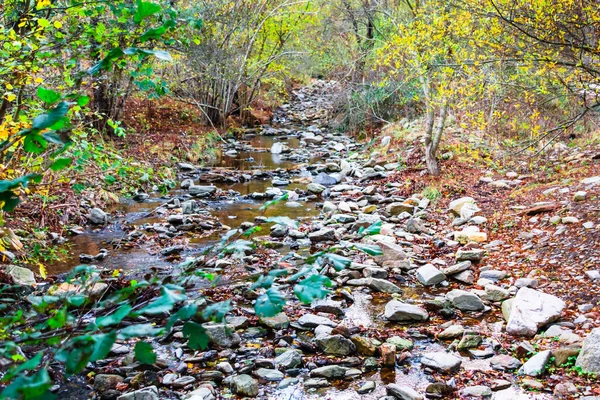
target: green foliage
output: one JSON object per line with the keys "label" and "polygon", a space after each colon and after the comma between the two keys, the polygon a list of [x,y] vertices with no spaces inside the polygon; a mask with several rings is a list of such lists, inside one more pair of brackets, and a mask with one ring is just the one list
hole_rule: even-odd
{"label": "green foliage", "polygon": [[286,302],[284,295],[280,291],[273,287],[270,287],[266,292],[259,296],[254,307],[257,315],[260,317],[271,317],[281,312]]}
{"label": "green foliage", "polygon": [[152,344],[145,342],[141,341],[136,343],[134,350],[135,355],[135,359],[142,364],[149,364],[151,365],[155,363],[157,359],[157,357],[153,350]]}
{"label": "green foliage", "polygon": [[305,304],[309,304],[314,300],[323,298],[330,292],[327,288],[332,286],[331,280],[325,276],[314,274],[294,285],[294,292],[299,299]]}

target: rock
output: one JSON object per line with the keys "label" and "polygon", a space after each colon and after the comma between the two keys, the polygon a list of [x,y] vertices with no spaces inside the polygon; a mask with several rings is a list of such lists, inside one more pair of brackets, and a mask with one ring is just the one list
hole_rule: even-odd
{"label": "rock", "polygon": [[356,352],[356,348],[353,342],[341,335],[329,335],[327,336],[321,336],[316,338],[315,340],[317,344],[322,350],[325,354],[329,354],[343,356],[347,356],[352,354]]}
{"label": "rock", "polygon": [[421,267],[417,269],[416,274],[418,280],[425,286],[431,286],[442,282],[447,278],[444,274],[434,266],[431,264],[426,264]]}
{"label": "rock", "polygon": [[247,397],[256,397],[258,394],[258,381],[250,376],[251,375],[243,374],[232,378],[230,386],[232,391],[236,394]]}
{"label": "rock", "polygon": [[455,308],[465,311],[479,311],[484,309],[484,305],[480,298],[476,295],[472,293],[459,289],[455,289],[450,292],[446,294],[446,298],[450,301]]}
{"label": "rock", "polygon": [[370,288],[375,291],[385,293],[392,294],[396,293],[401,294],[402,290],[394,284],[386,280],[370,277],[368,278],[356,279],[352,279],[346,282],[347,285],[352,286],[366,286]]}
{"label": "rock", "polygon": [[484,232],[468,230],[464,230],[462,231],[458,231],[454,232],[454,240],[462,244],[466,244],[471,242],[482,243],[487,241],[487,234]]}
{"label": "rock", "polygon": [[323,185],[319,184],[312,182],[314,183],[309,183],[307,186],[307,190],[312,193],[319,194],[323,192],[327,188]]}
{"label": "rock", "polygon": [[315,311],[321,313],[326,313],[335,315],[340,316],[344,314],[344,308],[341,301],[336,301],[329,299],[323,299],[319,300],[314,300],[311,305],[311,308]]}
{"label": "rock", "polygon": [[269,381],[279,381],[283,379],[284,378],[284,374],[278,370],[272,369],[262,368],[260,368],[254,372],[256,376],[257,376],[262,379]]}
{"label": "rock", "polygon": [[297,378],[284,378],[278,385],[278,389],[284,389],[291,386],[296,385],[299,381],[299,379]]}
{"label": "rock", "polygon": [[289,227],[283,225],[275,224],[270,229],[270,236],[276,238],[280,238],[284,237],[288,234],[289,230]]}
{"label": "rock", "polygon": [[562,348],[552,350],[552,354],[554,358],[554,366],[560,367],[569,362],[569,358],[573,357],[573,358],[577,357],[580,352],[581,348],[577,346],[572,346],[568,347],[560,347]]}
{"label": "rock", "polygon": [[322,378],[316,378],[314,379],[309,379],[305,381],[304,386],[307,388],[314,388],[325,387],[330,386],[329,382],[326,379]]}
{"label": "rock", "polygon": [[506,389],[511,387],[512,383],[509,381],[501,379],[496,379],[491,381],[491,387],[492,391],[497,391]]}
{"label": "rock", "polygon": [[178,388],[184,387],[196,381],[195,377],[189,376],[183,376],[176,379],[172,382],[173,387]]}
{"label": "rock", "polygon": [[468,269],[468,270],[463,271],[456,274],[452,276],[453,279],[470,285],[474,283],[475,279],[474,273],[472,270]]}
{"label": "rock", "polygon": [[396,361],[396,354],[397,350],[396,346],[390,343],[384,343],[379,347],[380,355],[381,353],[382,365],[385,367],[395,367]]}
{"label": "rock", "polygon": [[455,214],[455,215],[460,216],[460,212],[463,207],[467,204],[471,204],[475,205],[475,200],[471,197],[464,197],[451,201],[448,207],[449,210]]}
{"label": "rock", "polygon": [[373,381],[368,381],[363,383],[360,387],[355,390],[359,394],[366,394],[371,392],[375,390],[376,388],[376,383]]}
{"label": "rock", "polygon": [[14,283],[19,285],[26,286],[33,286],[36,282],[34,274],[32,271],[26,268],[12,265],[8,265],[5,270],[8,275],[12,278]]}
{"label": "rock", "polygon": [[241,339],[237,333],[233,331],[233,327],[228,325],[220,324],[206,323],[202,325],[205,330],[208,337],[211,343],[216,345],[220,347],[229,348],[236,346],[240,343]]}
{"label": "rock", "polygon": [[482,342],[482,338],[479,335],[471,333],[466,333],[462,338],[458,344],[457,347],[458,350],[463,350],[471,348],[475,348],[479,346]]}
{"label": "rock", "polygon": [[90,211],[89,218],[90,222],[93,224],[98,225],[102,225],[107,223],[108,221],[108,216],[104,211],[99,208],[94,208]]}
{"label": "rock", "polygon": [[150,386],[139,390],[124,394],[118,397],[117,400],[159,400],[158,391],[157,386]]}
{"label": "rock", "polygon": [[398,351],[403,352],[401,351],[406,351],[410,350],[414,347],[414,343],[410,340],[398,336],[394,336],[387,339],[386,342],[394,345]]}
{"label": "rock", "polygon": [[192,196],[196,196],[201,197],[207,196],[216,192],[217,188],[216,186],[209,186],[193,185],[188,188],[189,192]]}
{"label": "rock", "polygon": [[336,179],[329,175],[325,173],[321,172],[317,176],[313,178],[313,183],[325,186],[332,186],[337,184],[338,182]]}
{"label": "rock", "polygon": [[472,264],[470,261],[464,261],[448,267],[444,268],[441,269],[442,273],[446,275],[454,275],[469,269],[471,268]]}
{"label": "rock", "polygon": [[285,329],[290,325],[290,321],[286,314],[282,312],[272,317],[261,317],[260,320],[261,323],[273,329]]}
{"label": "rock", "polygon": [[459,391],[461,398],[480,398],[492,396],[492,391],[489,387],[481,385],[476,386],[466,387]]}
{"label": "rock", "polygon": [[186,215],[189,214],[197,214],[200,209],[197,202],[194,200],[188,200],[183,202],[181,206],[182,208],[182,214]]}
{"label": "rock", "polygon": [[334,204],[328,201],[325,201],[323,204],[322,208],[323,212],[327,213],[332,212],[337,210],[337,206]]}
{"label": "rock", "polygon": [[386,386],[387,394],[392,396],[397,399],[406,400],[422,400],[423,396],[410,387],[406,386],[402,386],[397,384],[390,384]]}
{"label": "rock", "polygon": [[296,350],[289,350],[277,356],[274,360],[275,367],[279,367],[285,370],[298,367],[302,364],[302,353]]}
{"label": "rock", "polygon": [[388,243],[383,241],[378,241],[377,244],[383,254],[380,256],[375,257],[376,262],[382,266],[393,265],[399,261],[406,260],[408,257],[406,253],[402,247],[398,245],[392,243]]}
{"label": "rock", "polygon": [[486,298],[491,301],[496,302],[502,301],[510,297],[510,293],[509,291],[498,286],[492,285],[487,285],[484,287],[486,294]]}
{"label": "rock", "polygon": [[344,377],[349,368],[336,365],[330,365],[317,368],[310,371],[310,377],[319,377],[329,379],[339,379]]}
{"label": "rock", "polygon": [[270,152],[273,154],[279,154],[283,153],[284,147],[284,145],[280,142],[275,142],[271,147]]}
{"label": "rock", "polygon": [[462,249],[464,250],[458,250],[456,254],[456,260],[457,262],[464,261],[469,261],[478,262],[482,260],[485,255],[486,250],[480,249],[472,249],[466,250]]}
{"label": "rock", "polygon": [[213,400],[216,398],[215,397],[211,390],[207,387],[201,387],[187,394],[182,398],[185,400]]}
{"label": "rock", "polygon": [[438,371],[447,373],[457,371],[460,367],[462,361],[460,358],[448,353],[437,352],[435,353],[426,353],[421,357],[421,362],[424,366],[429,367],[433,369]]}
{"label": "rock", "polygon": [[437,338],[441,340],[447,340],[456,338],[460,337],[464,334],[465,330],[463,326],[459,325],[451,325],[451,326],[447,328],[443,331],[437,335]]}
{"label": "rock", "polygon": [[358,355],[369,356],[373,356],[376,352],[377,348],[372,339],[365,337],[355,335],[350,338],[355,345],[357,350]]}
{"label": "rock", "polygon": [[525,287],[536,288],[539,284],[538,280],[533,278],[519,278],[515,281],[514,286],[518,288]]}
{"label": "rock", "polygon": [[335,240],[335,230],[331,228],[324,228],[317,231],[309,233],[308,237],[312,243],[327,241],[331,241]]}
{"label": "rock", "polygon": [[115,390],[120,383],[124,381],[123,377],[119,375],[109,374],[97,374],[94,379],[94,390],[100,393],[105,392],[109,390]]}
{"label": "rock", "polygon": [[298,324],[305,328],[315,328],[320,325],[329,326],[333,328],[338,324],[328,318],[319,316],[312,314],[305,314],[297,320]]}
{"label": "rock", "polygon": [[576,366],[580,367],[585,372],[600,374],[600,328],[594,328],[584,341],[582,349],[576,361]]}
{"label": "rock", "polygon": [[522,375],[533,376],[533,377],[541,375],[544,372],[552,354],[550,350],[546,350],[548,351],[543,351],[536,354],[527,361],[519,370],[519,374]]}
{"label": "rock", "polygon": [[516,358],[509,355],[498,355],[493,357],[489,360],[492,368],[498,370],[513,370],[518,368],[522,365],[521,361]]}
{"label": "rock", "polygon": [[565,302],[554,296],[525,287],[522,287],[517,293],[513,301],[506,329],[507,333],[520,336],[534,336],[537,332],[539,328],[560,318],[562,311],[565,307]]}
{"label": "rock", "polygon": [[585,191],[577,191],[574,195],[574,201],[585,201],[587,194],[587,192]]}
{"label": "rock", "polygon": [[386,304],[384,314],[385,318],[391,321],[418,321],[418,322],[427,320],[429,316],[427,311],[417,306],[412,305],[401,302],[396,300],[392,300]]}
{"label": "rock", "polygon": [[386,207],[386,211],[389,215],[394,216],[401,214],[405,212],[412,214],[414,210],[414,205],[405,202],[403,203],[396,202],[390,204]]}
{"label": "rock", "polygon": [[555,387],[553,393],[556,398],[560,399],[573,398],[578,392],[577,387],[571,382],[568,381],[563,383],[558,383]]}

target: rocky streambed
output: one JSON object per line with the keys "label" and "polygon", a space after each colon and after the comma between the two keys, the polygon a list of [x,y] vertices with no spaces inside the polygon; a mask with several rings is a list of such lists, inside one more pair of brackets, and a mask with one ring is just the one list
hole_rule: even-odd
{"label": "rocky streambed", "polygon": [[[277,111],[272,124],[221,144],[221,156],[212,167],[178,163],[180,185],[166,196],[143,194],[109,212],[89,207],[91,228],[75,230],[74,247],[83,261],[109,269],[120,268],[134,274],[157,268],[164,274],[174,273],[179,262],[201,256],[202,251],[231,229],[261,227],[251,238],[261,250],[241,258],[223,257],[209,267],[226,283],[206,288],[205,297],[231,300],[234,310],[224,325],[205,324],[210,340],[209,350],[200,352],[190,349],[179,331],[166,342],[152,343],[160,359],[152,366],[142,366],[133,361],[133,343],[125,341],[113,347],[109,360],[90,366],[89,391],[73,391],[68,383],[57,389],[60,398],[81,398],[88,395],[103,399],[140,400],[187,398],[195,400],[238,397],[281,399],[398,399],[449,398],[541,399],[593,396],[593,386],[578,386],[567,380],[551,388],[543,377],[567,363],[586,371],[600,371],[600,330],[585,338],[575,333],[577,327],[594,322],[584,317],[596,304],[583,305],[579,317],[565,318],[565,301],[547,292],[537,278],[513,276],[509,268],[490,268],[487,261],[504,251],[504,242],[491,240],[486,218],[474,198],[456,196],[444,209],[422,193],[407,194],[404,184],[395,178],[400,164],[385,156],[389,139],[383,139],[374,150],[330,128],[328,122],[335,82],[319,82],[295,92],[293,101]],[[294,297],[291,284],[283,277],[275,280],[288,299],[282,313],[270,318],[258,318],[251,307],[258,294],[244,278],[282,266],[296,272],[302,267],[299,255],[329,248],[341,245],[339,253],[353,261],[343,270],[329,264],[318,272],[331,278],[334,286],[328,298],[304,305]],[[367,255],[346,243],[376,245],[382,254]],[[512,186],[518,178],[512,176],[502,180],[484,180],[481,184]],[[280,215],[299,222],[296,228],[267,220]],[[286,199],[262,211],[263,203],[286,195]],[[581,182],[582,190],[597,193],[599,185]],[[72,265],[56,265],[54,273],[70,269]],[[364,230],[377,225],[376,232],[366,236]],[[544,337],[557,338],[549,344]]]}

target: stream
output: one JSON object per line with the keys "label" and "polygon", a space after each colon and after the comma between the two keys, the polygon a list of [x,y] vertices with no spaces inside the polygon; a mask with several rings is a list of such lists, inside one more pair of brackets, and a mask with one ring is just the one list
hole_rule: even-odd
{"label": "stream", "polygon": [[[108,210],[110,218],[106,226],[87,226],[82,232],[70,238],[67,247],[74,257],[48,266],[49,274],[62,274],[80,264],[79,255],[84,254],[94,257],[105,249],[109,252],[105,258],[91,262],[101,268],[120,269],[132,272],[155,268],[166,270],[186,259],[198,256],[230,229],[237,228],[263,214],[260,207],[267,201],[288,192],[289,200],[269,207],[264,216],[286,216],[300,222],[323,226],[322,211],[324,199],[338,202],[337,198],[361,203],[361,191],[398,168],[397,163],[354,167],[358,160],[366,165],[369,150],[349,137],[329,128],[328,112],[331,108],[335,82],[318,82],[309,87],[296,91],[291,102],[275,112],[273,124],[220,143],[219,155],[212,164],[201,166],[178,163],[180,185],[167,194],[152,193],[142,201],[126,200]],[[353,287],[339,324],[355,328],[359,331],[387,337],[390,331],[403,337],[410,337],[411,347],[394,368],[366,368],[363,358],[351,355],[333,363],[349,369],[358,368],[360,373],[356,377],[326,381],[311,378],[310,370],[332,362],[330,357],[306,356],[303,367],[297,368],[284,379],[260,379],[259,398],[282,400],[318,399],[361,400],[381,399],[389,393],[386,385],[395,384],[412,388],[419,393],[425,393],[434,381],[452,389],[456,384],[456,377],[441,381],[423,368],[420,361],[423,353],[444,352],[447,348],[422,332],[428,322],[400,326],[383,319],[384,309],[392,296],[364,288]],[[220,353],[232,361],[236,369],[242,369],[247,356],[261,357],[260,347],[274,346],[271,335],[248,336],[247,330],[243,334],[243,353],[235,354],[236,350],[227,350]],[[395,278],[403,282],[402,293],[393,297],[411,302],[416,298],[432,301],[445,292],[413,284],[396,273]],[[470,374],[485,373],[490,370],[489,362],[463,351],[462,369]],[[185,358],[178,346],[164,346],[156,351],[167,362],[170,370],[185,371],[178,367]],[[367,197],[359,206],[350,206],[350,212],[366,218],[363,222],[375,222],[378,215],[358,212],[369,206],[371,199]],[[312,241],[300,237],[296,240],[282,239],[281,253],[295,247],[310,247]],[[508,396],[497,399],[523,399],[544,398],[527,395],[512,385]],[[394,200],[393,186],[384,190],[375,203],[385,204]],[[464,317],[460,322],[466,327],[482,327],[482,317]],[[179,210],[191,206],[190,200],[199,202],[201,208],[193,210],[190,222]],[[312,343],[317,335],[309,330],[297,333],[299,339]],[[401,231],[402,243],[412,246],[413,235]],[[232,393],[222,392],[225,383],[217,386],[217,398],[231,397]],[[208,363],[197,376],[214,371],[214,363]],[[359,389],[369,382],[375,382],[372,390]],[[361,276],[357,271],[347,271],[350,278]],[[335,301],[347,301],[343,296],[336,295]],[[78,398],[66,392],[62,398]],[[207,196],[192,196],[192,190]],[[165,252],[165,242],[174,248]],[[352,169],[352,179],[344,180]],[[199,400],[212,397],[192,397]],[[374,268],[373,273],[384,273]]]}

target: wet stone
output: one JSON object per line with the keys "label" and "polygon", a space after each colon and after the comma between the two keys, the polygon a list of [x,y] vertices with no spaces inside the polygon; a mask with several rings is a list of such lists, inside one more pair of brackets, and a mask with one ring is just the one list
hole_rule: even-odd
{"label": "wet stone", "polygon": [[231,388],[233,392],[241,396],[254,397],[258,395],[258,381],[250,376],[251,375],[244,374],[233,377],[231,384]]}
{"label": "wet stone", "polygon": [[358,394],[366,394],[371,392],[375,390],[376,388],[376,383],[372,381],[368,381],[366,382],[365,382],[358,388],[356,390]]}
{"label": "wet stone", "polygon": [[310,371],[310,377],[319,377],[329,379],[336,379],[343,378],[346,374],[349,368],[336,365],[330,365],[317,368]]}
{"label": "wet stone", "polygon": [[437,352],[439,353],[427,353],[423,355],[421,359],[421,363],[425,366],[441,372],[452,372],[458,370],[462,362],[460,358],[448,353]]}
{"label": "wet stone", "polygon": [[254,372],[256,376],[257,376],[262,379],[269,381],[279,381],[283,379],[284,377],[283,373],[274,369],[260,368]]}
{"label": "wet stone", "polygon": [[423,396],[421,395],[411,387],[394,384],[390,384],[386,386],[387,394],[392,396],[397,399],[404,400],[422,400]]}

